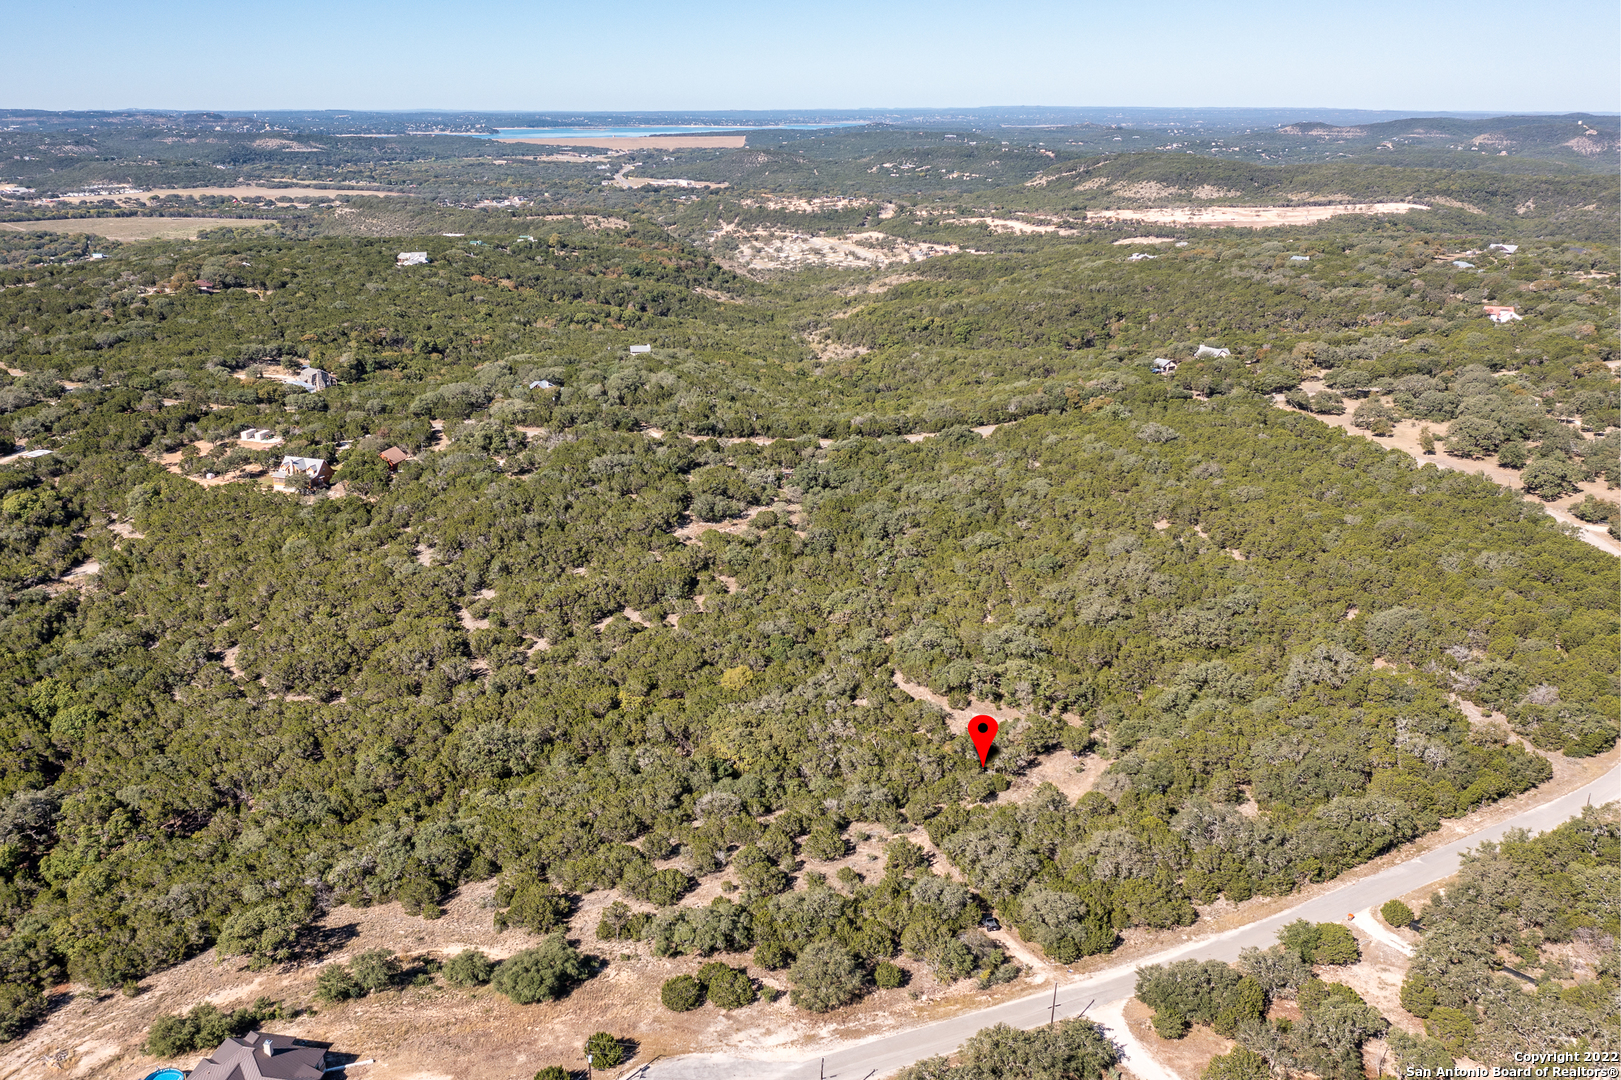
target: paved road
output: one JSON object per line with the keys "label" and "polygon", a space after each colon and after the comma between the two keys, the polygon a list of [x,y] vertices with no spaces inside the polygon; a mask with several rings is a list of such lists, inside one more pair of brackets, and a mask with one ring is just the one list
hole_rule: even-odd
{"label": "paved road", "polygon": [[[1058,988],[1058,1018],[1079,1015],[1091,1002],[1094,1013],[1131,996],[1137,966],[1186,959],[1235,961],[1243,948],[1271,946],[1280,927],[1296,919],[1335,921],[1456,873],[1462,852],[1515,828],[1545,832],[1578,813],[1586,802],[1601,803],[1621,798],[1621,765],[1586,786],[1365,879],[1354,881],[1282,913],[1236,929],[1199,938],[1139,961],[1098,972]],[[1000,1022],[1028,1029],[1048,1021],[1053,992],[1050,987],[1037,995],[829,1051],[825,1057],[798,1062],[760,1061],[717,1055],[691,1055],[661,1060],[632,1075],[639,1080],[810,1080],[824,1075],[830,1080],[859,1080],[884,1075],[928,1056],[951,1053],[975,1032]]]}

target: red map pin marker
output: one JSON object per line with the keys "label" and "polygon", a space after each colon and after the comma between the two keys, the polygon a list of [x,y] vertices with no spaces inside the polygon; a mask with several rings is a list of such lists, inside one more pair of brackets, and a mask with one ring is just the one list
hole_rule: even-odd
{"label": "red map pin marker", "polygon": [[984,714],[974,716],[969,723],[969,735],[979,754],[982,768],[986,765],[988,755],[998,730],[998,721],[993,717]]}

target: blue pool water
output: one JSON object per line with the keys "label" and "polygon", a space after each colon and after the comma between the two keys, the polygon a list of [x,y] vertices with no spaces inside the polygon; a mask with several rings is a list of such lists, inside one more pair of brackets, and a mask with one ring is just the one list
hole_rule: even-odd
{"label": "blue pool water", "polygon": [[185,1075],[181,1070],[170,1068],[157,1071],[148,1075],[144,1080],[184,1080]]}
{"label": "blue pool water", "polygon": [[752,131],[779,130],[816,130],[848,126],[862,126],[864,122],[858,121],[800,124],[772,124],[753,126],[740,125],[727,127],[699,126],[667,126],[525,129],[500,129],[494,134],[481,134],[473,137],[501,139],[524,138],[576,138],[635,137],[658,135],[742,134]]}

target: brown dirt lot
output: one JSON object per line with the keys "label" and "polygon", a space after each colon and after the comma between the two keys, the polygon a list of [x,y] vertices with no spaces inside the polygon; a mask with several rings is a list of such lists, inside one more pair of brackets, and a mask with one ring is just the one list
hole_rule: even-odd
{"label": "brown dirt lot", "polygon": [[24,222],[0,223],[0,228],[16,232],[31,232],[38,231],[94,235],[110,239],[130,241],[153,239],[194,239],[201,231],[223,227],[267,227],[275,224],[273,220],[236,218],[168,217],[138,217],[134,218],[92,218],[39,220]]}

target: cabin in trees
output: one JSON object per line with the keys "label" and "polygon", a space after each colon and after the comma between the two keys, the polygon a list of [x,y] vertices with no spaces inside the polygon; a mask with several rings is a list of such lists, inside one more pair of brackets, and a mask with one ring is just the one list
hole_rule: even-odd
{"label": "cabin in trees", "polygon": [[310,367],[302,369],[296,381],[305,386],[312,392],[318,391],[336,384],[336,380],[328,373],[321,369]]}
{"label": "cabin in trees", "polygon": [[409,459],[410,455],[402,449],[396,446],[392,446],[378,454],[380,458],[386,463],[391,472],[397,468],[400,464]]}
{"label": "cabin in trees", "polygon": [[1177,361],[1164,358],[1157,358],[1153,361],[1152,370],[1154,374],[1166,375],[1175,371],[1178,366]]}
{"label": "cabin in trees", "polygon": [[302,1043],[289,1036],[254,1031],[241,1038],[228,1038],[211,1057],[203,1060],[190,1075],[195,1080],[318,1080],[328,1069],[326,1048]]}
{"label": "cabin in trees", "polygon": [[1506,324],[1513,321],[1524,319],[1517,314],[1515,308],[1510,306],[1485,305],[1484,310],[1489,319],[1495,323]]}
{"label": "cabin in trees", "polygon": [[288,455],[283,457],[281,464],[269,474],[273,490],[284,492],[300,492],[324,486],[332,475],[332,468],[325,459],[305,458]]}

